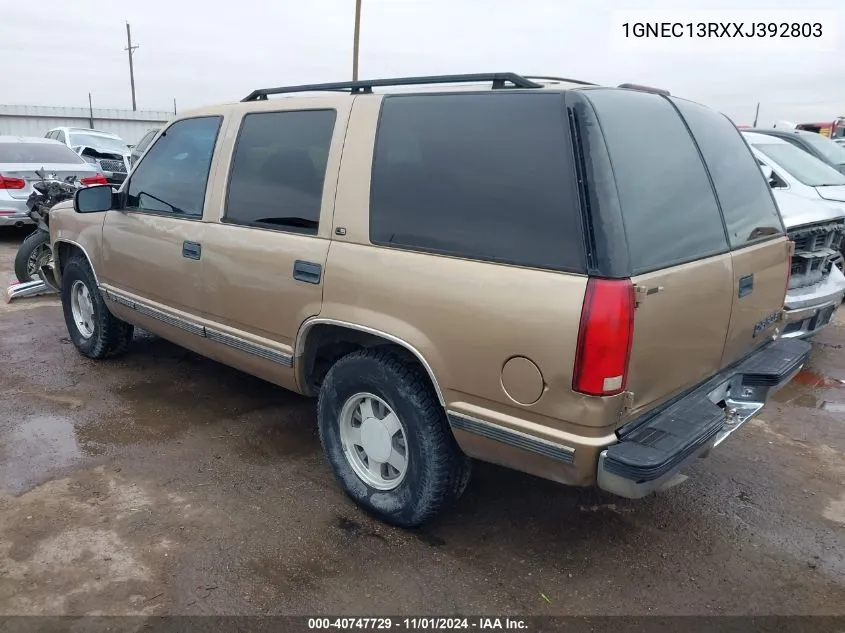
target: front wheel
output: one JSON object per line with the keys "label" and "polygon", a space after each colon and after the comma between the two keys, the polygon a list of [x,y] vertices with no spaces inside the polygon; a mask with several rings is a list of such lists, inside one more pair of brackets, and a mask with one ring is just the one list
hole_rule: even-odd
{"label": "front wheel", "polygon": [[85,356],[97,359],[121,353],[127,349],[132,340],[134,330],[133,326],[116,318],[108,309],[98,288],[92,271],[84,257],[74,257],[67,262],[62,271],[61,295],[63,311],[70,339],[76,348]]}
{"label": "front wheel", "polygon": [[42,265],[47,263],[51,255],[49,240],[49,234],[41,230],[37,230],[25,238],[17,251],[14,262],[14,271],[19,282],[24,283],[38,279],[38,273]]}
{"label": "front wheel", "polygon": [[398,526],[413,527],[426,521],[459,497],[468,482],[471,462],[461,451],[452,435],[443,409],[438,401],[428,377],[416,363],[407,361],[386,350],[362,350],[343,357],[329,371],[321,387],[318,404],[318,419],[321,442],[335,476],[347,494],[365,509],[387,522]]}

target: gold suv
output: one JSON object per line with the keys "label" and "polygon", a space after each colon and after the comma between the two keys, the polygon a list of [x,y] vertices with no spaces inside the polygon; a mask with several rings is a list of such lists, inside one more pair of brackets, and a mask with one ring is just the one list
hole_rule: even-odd
{"label": "gold suv", "polygon": [[777,338],[792,248],[768,186],[741,135],[727,118],[701,105],[641,86],[602,87],[574,80],[505,73],[396,79],[255,90],[244,101],[186,112],[163,128],[117,193],[107,186],[83,188],[72,203],[53,209],[50,225],[65,318],[71,339],[82,355],[100,359],[126,350],[136,325],[179,345],[299,393],[316,397],[321,442],[338,482],[355,501],[386,521],[407,527],[423,522],[462,494],[474,457],[574,486],[594,486],[633,499],[678,482],[680,469],[718,444],[761,408],[767,396],[797,373],[810,352],[807,342]]}

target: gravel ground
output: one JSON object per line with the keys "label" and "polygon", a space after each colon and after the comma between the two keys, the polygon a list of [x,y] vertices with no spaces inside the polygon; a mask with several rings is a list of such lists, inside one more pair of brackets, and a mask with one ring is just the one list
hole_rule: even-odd
{"label": "gravel ground", "polygon": [[[687,483],[636,503],[589,490],[572,489],[481,463],[458,507],[417,532],[390,528],[365,515],[338,490],[322,455],[316,431],[315,403],[151,337],[139,335],[128,355],[105,363],[83,359],[69,343],[58,300],[50,297],[0,303],[0,614],[482,614],[845,614],[845,383],[845,312],[817,339],[811,365],[749,424],[689,472]],[[21,232],[0,233],[0,276],[6,279]]]}

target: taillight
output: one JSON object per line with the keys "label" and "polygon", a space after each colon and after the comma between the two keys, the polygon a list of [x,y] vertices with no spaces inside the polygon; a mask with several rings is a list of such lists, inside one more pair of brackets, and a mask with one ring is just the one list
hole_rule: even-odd
{"label": "taillight", "polygon": [[582,308],[572,387],[574,391],[594,396],[608,396],[618,394],[625,390],[633,335],[635,299],[633,284],[629,279],[616,280],[589,278]]}
{"label": "taillight", "polygon": [[94,185],[104,185],[108,184],[107,180],[103,174],[98,173],[94,176],[81,178],[80,181],[83,185],[89,186]]}
{"label": "taillight", "polygon": [[0,175],[0,189],[24,189],[26,185],[26,181],[24,179],[16,178],[5,177]]}

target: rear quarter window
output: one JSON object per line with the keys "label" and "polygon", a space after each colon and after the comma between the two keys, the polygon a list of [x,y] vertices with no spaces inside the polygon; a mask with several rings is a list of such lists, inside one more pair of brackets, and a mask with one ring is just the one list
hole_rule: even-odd
{"label": "rear quarter window", "polygon": [[476,94],[400,95],[384,98],[378,127],[371,182],[370,239],[376,245],[541,268],[575,272],[585,271],[583,238],[572,154],[562,94],[493,93]]}
{"label": "rear quarter window", "polygon": [[754,157],[738,130],[724,115],[698,104],[680,99],[672,99],[692,132],[710,173],[724,217],[732,247],[737,248],[783,232],[783,226],[769,188]]}
{"label": "rear quarter window", "polygon": [[582,91],[594,108],[610,160],[622,213],[632,272],[638,274],[675,265],[727,251],[727,239],[713,189],[697,148],[684,123],[671,103],[661,96],[649,93],[616,89],[588,89]]}

